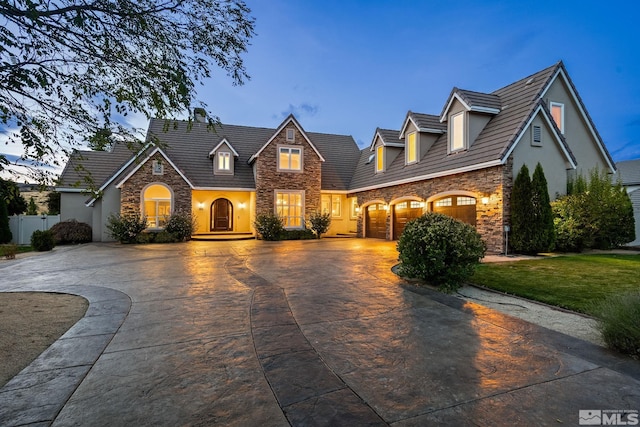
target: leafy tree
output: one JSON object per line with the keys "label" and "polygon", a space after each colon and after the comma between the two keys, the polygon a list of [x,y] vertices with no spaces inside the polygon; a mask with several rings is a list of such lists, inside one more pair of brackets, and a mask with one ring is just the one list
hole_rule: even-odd
{"label": "leafy tree", "polygon": [[311,214],[309,221],[311,225],[311,229],[316,235],[319,240],[322,234],[326,233],[330,227],[331,221],[331,213],[323,213],[317,212]]}
{"label": "leafy tree", "polygon": [[60,193],[56,191],[52,191],[47,194],[47,199],[46,204],[47,202],[48,215],[56,215],[60,213],[60,201],[61,203]]}
{"label": "leafy tree", "polygon": [[27,209],[27,215],[36,215],[38,214],[38,210],[37,206],[33,197],[30,197],[30,198]]}
{"label": "leafy tree", "polygon": [[[9,144],[23,144],[24,157],[39,162],[54,159],[56,153],[80,144],[77,135],[95,135],[130,138],[136,133],[120,123],[123,116],[133,113],[171,119],[190,111],[194,105],[207,106],[195,99],[195,86],[211,76],[216,65],[226,72],[233,84],[243,84],[248,78],[241,55],[245,52],[254,33],[254,21],[244,0],[101,0],[73,1],[15,0],[0,2],[0,14],[3,20],[0,30],[0,126],[18,129],[9,136]],[[0,169],[9,164],[6,157],[0,155]],[[208,124],[213,125],[217,120],[211,115]]]}
{"label": "leafy tree", "polygon": [[10,229],[8,213],[7,204],[4,200],[0,199],[0,244],[9,243],[12,239],[12,233]]}
{"label": "leafy tree", "polygon": [[108,151],[112,147],[114,143],[113,134],[112,130],[108,128],[102,128],[104,129],[99,129],[92,135],[88,138],[87,143],[88,148],[95,151]]}
{"label": "leafy tree", "polygon": [[552,249],[555,239],[553,216],[548,190],[548,184],[542,167],[539,162],[535,168],[532,180],[532,192],[533,234],[531,237],[531,244],[530,251],[535,253],[548,251]]}
{"label": "leafy tree", "polygon": [[535,232],[534,225],[533,208],[533,204],[532,200],[533,194],[532,184],[527,166],[523,164],[517,176],[512,190],[511,201],[511,237],[510,241],[513,248],[516,252],[531,253],[532,239]]}
{"label": "leafy tree", "polygon": [[23,214],[27,209],[27,202],[22,195],[19,188],[16,183],[8,180],[4,180],[0,178],[0,199],[7,202],[8,215],[10,216]]}

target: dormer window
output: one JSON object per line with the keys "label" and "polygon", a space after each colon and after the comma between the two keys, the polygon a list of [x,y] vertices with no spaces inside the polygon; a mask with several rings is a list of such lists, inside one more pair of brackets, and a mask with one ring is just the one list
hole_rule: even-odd
{"label": "dormer window", "polygon": [[466,148],[466,141],[465,128],[466,116],[465,112],[461,112],[451,116],[449,126],[449,151],[453,152],[462,150]]}
{"label": "dormer window", "polygon": [[376,172],[383,172],[384,170],[384,147],[381,145],[376,148]]}
{"label": "dormer window", "polygon": [[278,171],[302,171],[302,147],[279,146],[278,149]]}
{"label": "dormer window", "polygon": [[227,152],[218,152],[217,159],[218,157],[218,170],[221,171],[230,171],[230,163],[231,153]]}
{"label": "dormer window", "polygon": [[407,135],[406,146],[405,150],[406,154],[406,164],[416,163],[418,159],[417,158],[417,132],[412,132]]}
{"label": "dormer window", "polygon": [[564,134],[564,104],[555,102],[550,102],[550,107],[551,115],[560,131]]}

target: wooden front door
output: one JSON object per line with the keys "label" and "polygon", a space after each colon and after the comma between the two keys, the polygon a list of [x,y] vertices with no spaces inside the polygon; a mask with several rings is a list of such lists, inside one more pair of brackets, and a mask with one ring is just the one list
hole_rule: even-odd
{"label": "wooden front door", "polygon": [[211,206],[211,231],[233,231],[233,226],[232,222],[233,218],[233,206],[229,200],[223,198],[215,200]]}

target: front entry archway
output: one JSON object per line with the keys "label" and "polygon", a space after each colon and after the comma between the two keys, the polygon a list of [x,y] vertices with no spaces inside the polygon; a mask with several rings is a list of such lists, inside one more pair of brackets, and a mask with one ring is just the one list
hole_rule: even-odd
{"label": "front entry archway", "polygon": [[233,231],[233,204],[227,199],[221,198],[214,201],[211,206],[211,224],[210,231],[214,232]]}

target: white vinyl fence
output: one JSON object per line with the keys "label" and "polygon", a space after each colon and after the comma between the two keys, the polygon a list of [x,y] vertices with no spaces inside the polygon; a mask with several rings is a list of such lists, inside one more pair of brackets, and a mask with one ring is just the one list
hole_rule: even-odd
{"label": "white vinyl fence", "polygon": [[60,215],[15,215],[10,217],[9,218],[9,223],[13,238],[11,242],[21,245],[29,245],[31,242],[31,236],[34,231],[39,230],[47,230],[55,224],[60,222]]}

